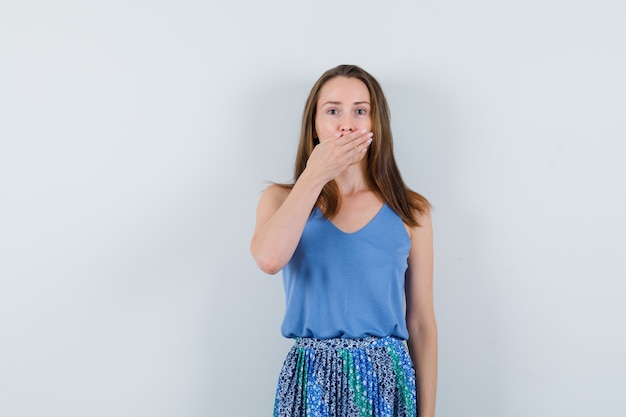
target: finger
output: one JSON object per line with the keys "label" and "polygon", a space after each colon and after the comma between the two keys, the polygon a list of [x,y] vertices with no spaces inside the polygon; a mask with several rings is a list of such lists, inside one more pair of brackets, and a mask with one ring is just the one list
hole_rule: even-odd
{"label": "finger", "polygon": [[371,133],[367,135],[366,136],[366,140],[363,141],[357,148],[358,151],[362,152],[366,152],[369,148],[371,144],[373,141],[373,134]]}
{"label": "finger", "polygon": [[366,134],[359,137],[358,140],[355,140],[350,143],[354,144],[354,149],[358,148],[360,149],[365,146],[366,150],[371,143],[373,139],[373,132],[370,132]]}
{"label": "finger", "polygon": [[363,154],[367,152],[373,140],[372,136],[366,135],[364,140],[362,142],[358,142],[355,146],[346,153],[346,156],[353,162],[362,158]]}
{"label": "finger", "polygon": [[372,142],[371,138],[366,141],[353,149],[347,154],[348,158],[350,164],[356,163],[364,158]]}
{"label": "finger", "polygon": [[338,141],[338,145],[342,146],[355,141],[356,140],[362,137],[369,132],[368,131],[367,129],[362,129],[357,131],[348,133],[343,135]]}

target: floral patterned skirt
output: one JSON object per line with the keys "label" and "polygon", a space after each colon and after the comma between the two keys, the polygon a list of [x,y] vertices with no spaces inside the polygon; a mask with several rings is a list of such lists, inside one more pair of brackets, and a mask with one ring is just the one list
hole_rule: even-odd
{"label": "floral patterned skirt", "polygon": [[415,372],[405,344],[402,340],[392,337],[369,337],[362,339],[324,339],[298,338],[289,352],[283,366],[279,378],[274,409],[274,417],[416,417],[416,407]]}

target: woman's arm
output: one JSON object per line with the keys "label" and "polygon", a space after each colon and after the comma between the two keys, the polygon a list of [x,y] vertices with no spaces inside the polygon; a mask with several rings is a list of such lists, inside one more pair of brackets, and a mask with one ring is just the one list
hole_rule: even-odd
{"label": "woman's arm", "polygon": [[268,187],[262,194],[257,209],[256,225],[250,247],[254,258],[261,270],[269,274],[274,274],[282,269],[294,253],[309,215],[324,185],[342,173],[347,167],[363,158],[371,141],[364,130],[345,134],[338,133],[332,138],[323,141],[315,147],[307,162],[307,166],[290,191],[276,185]]}
{"label": "woman's arm", "polygon": [[254,258],[260,269],[269,274],[275,274],[282,269],[294,253],[307,220],[324,184],[309,178],[303,174],[291,190],[275,185],[269,187],[263,191],[257,207],[256,224],[250,247]]}
{"label": "woman's arm", "polygon": [[416,378],[418,401],[418,416],[423,417],[434,417],[437,382],[437,357],[438,353],[437,340],[437,330],[433,299],[433,244],[432,223],[429,211],[419,217],[420,226],[411,229],[411,246],[408,269],[406,275],[407,319],[407,325],[409,332],[408,348],[416,371]]}

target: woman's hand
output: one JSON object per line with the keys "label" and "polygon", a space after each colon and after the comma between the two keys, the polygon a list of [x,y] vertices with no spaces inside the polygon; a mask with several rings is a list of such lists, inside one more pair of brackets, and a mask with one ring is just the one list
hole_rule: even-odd
{"label": "woman's hand", "polygon": [[317,178],[321,178],[326,183],[334,179],[338,176],[349,166],[363,159],[372,141],[373,133],[366,130],[368,129],[362,129],[355,132],[344,133],[340,132],[336,133],[333,137],[325,139],[321,139],[319,144],[315,148],[308,159],[306,169],[312,175]]}

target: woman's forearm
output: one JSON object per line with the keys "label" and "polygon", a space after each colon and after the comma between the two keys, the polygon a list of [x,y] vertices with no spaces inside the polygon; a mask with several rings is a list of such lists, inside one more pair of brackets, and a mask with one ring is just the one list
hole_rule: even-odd
{"label": "woman's forearm", "polygon": [[409,350],[416,372],[416,379],[418,402],[418,417],[435,417],[436,390],[437,386],[438,358],[438,349],[437,330],[436,325],[432,325],[425,328],[410,332],[410,337],[408,343]]}

